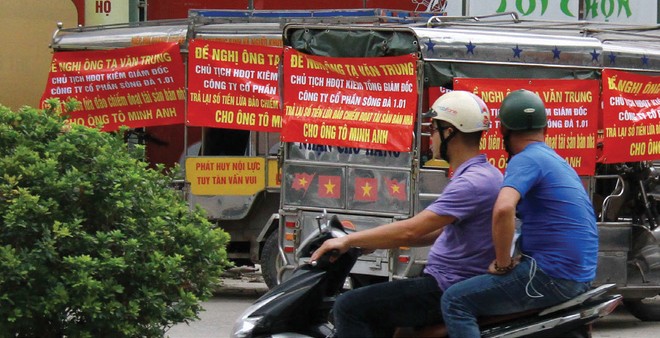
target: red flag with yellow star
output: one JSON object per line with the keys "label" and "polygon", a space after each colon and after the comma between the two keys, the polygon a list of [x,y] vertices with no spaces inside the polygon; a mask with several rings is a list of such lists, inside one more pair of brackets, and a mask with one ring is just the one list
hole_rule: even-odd
{"label": "red flag with yellow star", "polygon": [[341,177],[333,175],[332,176],[328,175],[319,175],[318,180],[318,196],[324,198],[339,198],[341,189]]}
{"label": "red flag with yellow star", "polygon": [[400,181],[400,182],[395,179],[389,179],[385,178],[385,183],[387,187],[390,197],[403,201],[407,200],[406,185],[405,181]]}
{"label": "red flag with yellow star", "polygon": [[356,177],[355,182],[355,194],[354,199],[357,201],[368,201],[372,202],[378,200],[378,184],[376,178],[372,178]]}
{"label": "red flag with yellow star", "polygon": [[315,175],[316,174],[299,173],[295,173],[294,175],[294,179],[292,184],[292,188],[296,190],[302,190],[306,192],[310,185]]}

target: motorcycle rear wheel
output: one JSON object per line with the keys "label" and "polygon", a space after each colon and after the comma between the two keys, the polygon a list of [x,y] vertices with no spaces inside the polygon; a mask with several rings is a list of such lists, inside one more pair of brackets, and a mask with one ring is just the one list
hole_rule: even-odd
{"label": "motorcycle rear wheel", "polygon": [[660,321],[660,295],[653,297],[638,299],[632,299],[624,300],[624,304],[630,313],[637,318],[643,321]]}

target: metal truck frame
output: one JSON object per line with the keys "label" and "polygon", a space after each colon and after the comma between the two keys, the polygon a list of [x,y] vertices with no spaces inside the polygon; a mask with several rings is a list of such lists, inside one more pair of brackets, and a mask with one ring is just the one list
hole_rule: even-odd
{"label": "metal truck frame", "polygon": [[[270,286],[276,285],[277,236],[280,196],[279,133],[212,128],[189,127],[181,126],[149,127],[131,131],[129,141],[146,145],[147,157],[160,159],[162,155],[169,155],[166,159],[171,162],[172,154],[184,170],[187,161],[223,158],[231,160],[262,159],[266,165],[262,172],[265,177],[266,186],[264,190],[246,195],[233,194],[205,195],[196,195],[191,192],[190,183],[194,179],[186,169],[179,187],[192,208],[198,205],[205,209],[209,218],[231,235],[231,239],[227,249],[229,257],[236,265],[260,263],[266,283]],[[190,10],[188,19],[154,21],[64,29],[60,26],[53,35],[51,47],[54,51],[96,50],[113,49],[162,42],[179,42],[183,62],[188,60],[188,42],[192,39],[200,39],[239,43],[278,46],[282,46],[282,31],[285,24],[293,22],[324,23],[336,25],[408,20],[410,12],[373,9],[307,11],[303,10],[268,11],[216,10]],[[174,147],[158,146],[168,142],[173,143]],[[420,14],[428,18],[435,14],[429,12]],[[162,138],[167,141],[158,142]]]}
{"label": "metal truck frame", "polygon": [[[291,23],[284,28],[284,45],[307,54],[332,57],[363,57],[392,56],[413,53],[418,54],[418,100],[417,123],[414,130],[412,151],[399,153],[286,142],[283,149],[282,186],[280,210],[278,279],[282,280],[293,269],[306,261],[296,255],[299,243],[317,228],[315,218],[324,211],[337,214],[357,231],[409,217],[421,211],[438,196],[447,182],[447,168],[428,161],[428,135],[421,115],[428,107],[428,88],[441,86],[452,89],[454,78],[592,79],[602,81],[601,72],[607,68],[660,76],[660,26],[645,27],[582,22],[521,21],[514,13],[484,17],[433,17],[423,24],[361,25],[346,26]],[[660,289],[660,258],[658,246],[658,190],[652,191],[658,182],[657,170],[650,162],[615,165],[599,164],[595,175],[581,177],[599,215],[600,247],[596,284],[615,283],[634,315],[644,320],[660,320],[660,305],[657,300]],[[350,182],[358,175],[377,177],[395,175],[408,183],[408,202],[395,204],[380,202],[365,204],[352,199],[355,187],[346,184],[340,201],[315,198],[310,192],[302,199],[292,186],[298,172],[331,172],[342,177],[342,182]],[[429,249],[401,247],[395,250],[379,250],[360,258],[352,272],[352,281],[358,285],[383,280],[404,278],[420,274]],[[644,210],[615,206],[614,201],[624,198],[641,200],[646,204]],[[616,55],[616,65],[611,65],[605,57],[594,59],[592,52],[601,55]],[[525,58],[517,58],[511,53],[514,47],[525,51]],[[553,58],[552,47],[561,49],[561,58]],[[479,53],[470,53],[473,44],[478,44]],[[639,180],[630,180],[630,175],[638,175]],[[631,168],[627,177],[624,168]]]}

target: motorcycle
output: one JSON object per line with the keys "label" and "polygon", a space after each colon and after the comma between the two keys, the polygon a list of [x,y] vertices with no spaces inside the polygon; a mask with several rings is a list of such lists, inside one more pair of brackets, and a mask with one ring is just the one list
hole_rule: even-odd
{"label": "motorcycle", "polygon": [[[336,252],[327,253],[319,261],[306,263],[297,268],[289,278],[266,293],[245,310],[235,322],[232,332],[232,337],[239,338],[268,337],[334,337],[331,311],[335,298],[344,288],[345,282],[351,270],[361,253],[361,249],[353,248],[341,255]],[[564,303],[545,309],[510,315],[487,318],[481,321],[482,337],[558,336],[569,332],[589,336],[590,323],[611,313],[621,302],[621,296],[609,293],[615,285],[602,285]],[[318,228],[304,240],[296,254],[300,257],[309,257],[326,240],[347,235],[338,217],[334,215],[329,217],[325,212],[317,218]],[[431,326],[418,330],[407,328],[400,328],[395,335],[399,337],[411,336],[420,337],[426,334],[436,337],[442,326]],[[331,264],[330,259],[334,256],[335,260]]]}

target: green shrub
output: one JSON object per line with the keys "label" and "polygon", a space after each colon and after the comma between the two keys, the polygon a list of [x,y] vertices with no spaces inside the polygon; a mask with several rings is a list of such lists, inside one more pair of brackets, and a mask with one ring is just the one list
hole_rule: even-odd
{"label": "green shrub", "polygon": [[194,320],[202,309],[200,301],[208,299],[222,272],[228,265],[225,248],[229,236],[220,229],[214,229],[201,210],[190,211],[187,205],[170,186],[172,175],[162,174],[162,167],[152,171],[140,158],[141,150],[127,150],[121,133],[112,134],[77,125],[69,125],[58,112],[23,108],[16,113],[0,105],[0,335],[33,337],[162,337],[164,330],[176,323]]}

